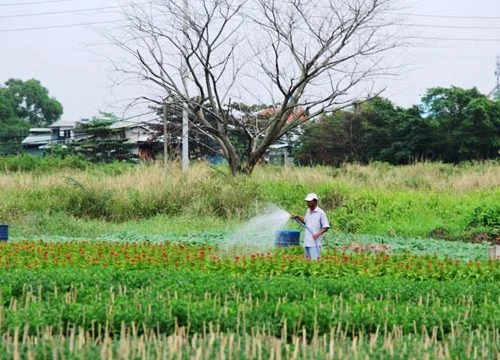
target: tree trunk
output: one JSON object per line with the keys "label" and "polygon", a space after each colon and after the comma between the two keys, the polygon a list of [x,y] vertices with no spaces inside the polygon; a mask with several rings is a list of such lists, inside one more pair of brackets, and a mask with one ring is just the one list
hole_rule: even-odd
{"label": "tree trunk", "polygon": [[239,174],[240,172],[241,165],[241,161],[233,145],[227,137],[226,138],[222,138],[218,140],[223,144],[223,149],[226,158],[232,175],[235,176]]}

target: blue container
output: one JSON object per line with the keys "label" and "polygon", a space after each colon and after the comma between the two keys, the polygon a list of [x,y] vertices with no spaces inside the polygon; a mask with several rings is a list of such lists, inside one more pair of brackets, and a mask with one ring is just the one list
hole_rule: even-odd
{"label": "blue container", "polygon": [[8,239],[8,225],[2,224],[0,224],[0,241],[7,241]]}
{"label": "blue container", "polygon": [[300,244],[300,231],[292,230],[280,230],[275,233],[275,245],[278,247],[299,246]]}

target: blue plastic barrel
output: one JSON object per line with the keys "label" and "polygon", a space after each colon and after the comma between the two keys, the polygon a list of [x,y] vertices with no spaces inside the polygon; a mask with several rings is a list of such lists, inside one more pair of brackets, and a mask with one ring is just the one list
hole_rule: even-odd
{"label": "blue plastic barrel", "polygon": [[0,241],[7,241],[8,239],[8,225],[2,224],[0,224]]}
{"label": "blue plastic barrel", "polygon": [[292,230],[280,230],[275,233],[275,245],[278,247],[299,246],[300,244],[300,231]]}

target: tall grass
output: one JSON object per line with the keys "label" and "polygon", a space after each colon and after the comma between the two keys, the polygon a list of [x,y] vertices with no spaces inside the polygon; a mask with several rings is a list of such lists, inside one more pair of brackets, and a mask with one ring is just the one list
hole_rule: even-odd
{"label": "tall grass", "polygon": [[384,163],[373,163],[367,166],[352,164],[346,164],[338,168],[317,166],[313,167],[274,167],[272,171],[265,167],[256,168],[254,176],[261,181],[278,182],[284,180],[288,182],[317,186],[328,182],[332,182],[338,185],[348,185],[355,188],[367,188],[387,190],[414,190],[461,193],[473,191],[492,189],[500,186],[500,163],[493,161],[481,163],[466,163],[459,165],[436,163],[418,163],[406,166],[394,166]]}
{"label": "tall grass", "polygon": [[161,164],[129,166],[93,166],[83,170],[64,166],[58,171],[5,171],[0,173],[0,222],[11,223],[14,233],[48,233],[69,235],[64,229],[85,229],[85,223],[90,222],[104,229],[110,224],[121,224],[130,228],[130,223],[150,219],[159,230],[180,218],[190,220],[196,229],[203,225],[211,228],[238,223],[253,216],[269,203],[275,203],[291,212],[302,213],[305,209],[303,198],[307,192],[317,192],[320,196],[320,206],[327,210],[335,231],[367,234],[413,236],[494,241],[499,234],[500,222],[500,166],[496,161],[456,166],[442,164],[420,163],[410,166],[398,167],[377,163],[367,166],[347,165],[340,168],[318,167],[311,168],[262,166],[257,168],[251,177],[231,177],[224,168],[215,168],[199,163],[193,164],[188,174],[180,172],[178,164],[171,164],[166,177]]}

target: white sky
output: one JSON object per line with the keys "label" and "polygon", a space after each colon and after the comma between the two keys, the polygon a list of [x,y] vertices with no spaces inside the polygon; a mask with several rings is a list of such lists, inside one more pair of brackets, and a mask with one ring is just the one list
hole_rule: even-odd
{"label": "white sky", "polygon": [[[0,0],[0,82],[4,83],[8,78],[37,79],[64,105],[63,119],[73,120],[96,115],[99,110],[112,111],[123,116],[123,107],[129,100],[137,95],[133,89],[113,86],[109,78],[109,63],[101,56],[107,53],[112,57],[114,50],[102,43],[108,42],[97,33],[96,28],[105,29],[118,24],[66,27],[68,25],[104,22],[116,19],[115,9],[103,9],[96,11],[74,12],[78,10],[116,6],[119,0]],[[476,87],[482,92],[487,94],[493,89],[496,80],[494,74],[496,57],[500,55],[500,0],[413,0],[412,4],[400,12],[408,13],[407,22],[414,25],[408,29],[420,38],[413,48],[401,50],[402,59],[407,65],[402,74],[393,80],[382,80],[380,84],[388,87],[383,95],[398,105],[407,106],[417,103],[428,88],[438,86]],[[64,12],[68,13],[45,15],[33,15],[39,13]],[[33,28],[60,26],[60,28],[44,29]]]}

